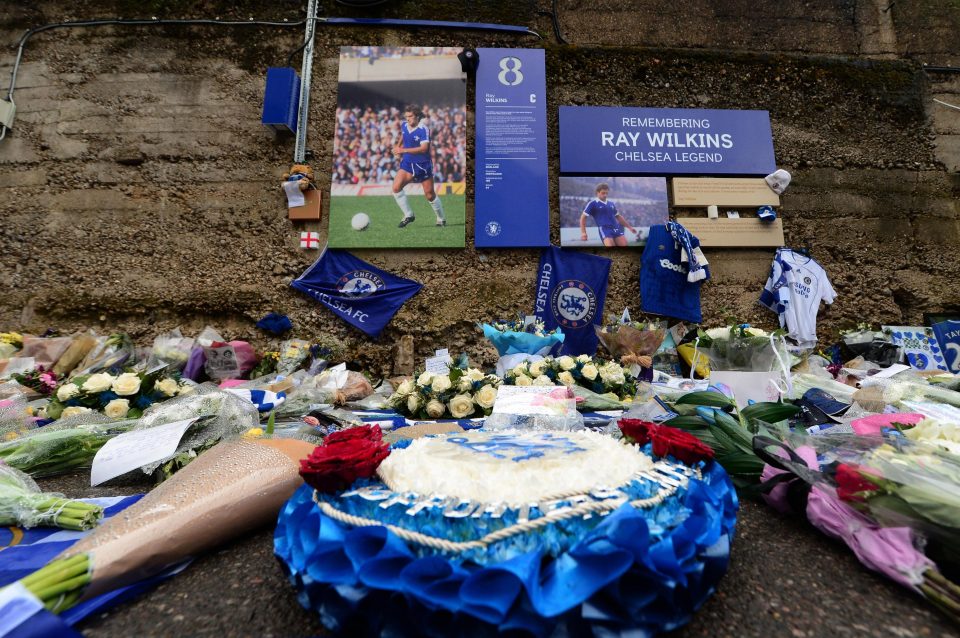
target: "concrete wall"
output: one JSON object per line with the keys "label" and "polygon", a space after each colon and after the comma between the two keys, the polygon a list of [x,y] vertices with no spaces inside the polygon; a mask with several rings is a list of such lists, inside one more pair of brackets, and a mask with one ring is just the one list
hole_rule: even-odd
{"label": "concrete wall", "polygon": [[[493,353],[474,328],[475,322],[531,308],[537,251],[360,251],[358,256],[427,285],[405,306],[378,343],[372,343],[287,286],[317,255],[301,249],[276,184],[292,157],[292,139],[276,139],[259,125],[265,67],[281,65],[303,37],[301,29],[107,28],[56,31],[37,35],[29,44],[17,84],[17,128],[0,145],[0,272],[5,285],[0,301],[0,328],[126,330],[142,341],[180,324],[191,335],[210,322],[229,337],[259,339],[252,323],[271,309],[292,315],[299,336],[340,338],[357,364],[387,370],[392,343],[403,334],[414,334],[419,357],[445,345],[489,362]],[[328,190],[337,74],[337,51],[340,44],[547,46],[552,175],[558,173],[556,108],[567,103],[765,109],[771,112],[778,163],[795,175],[782,207],[788,244],[808,246],[832,278],[839,300],[821,322],[821,336],[858,321],[919,323],[923,312],[960,309],[956,248],[960,232],[960,112],[931,102],[933,97],[960,105],[960,75],[925,74],[920,63],[958,64],[960,9],[954,0],[897,3],[890,12],[871,1],[811,0],[802,11],[782,2],[561,0],[561,26],[574,47],[555,45],[548,18],[536,15],[537,3],[392,3],[384,12],[408,17],[482,20],[528,24],[548,37],[542,43],[531,37],[322,27],[318,32],[308,146],[316,151],[314,167]],[[703,291],[704,315],[711,324],[734,318],[770,327],[775,317],[755,304],[773,253],[764,249],[708,252],[715,274]],[[0,13],[0,44],[13,44],[28,25],[98,16],[143,16],[143,9],[124,3],[41,4]],[[626,250],[615,257],[606,307],[618,312],[627,304],[637,312],[639,253]],[[297,2],[229,11],[211,2],[166,4],[167,16],[299,17]],[[0,77],[5,84],[14,58],[4,49]]]}

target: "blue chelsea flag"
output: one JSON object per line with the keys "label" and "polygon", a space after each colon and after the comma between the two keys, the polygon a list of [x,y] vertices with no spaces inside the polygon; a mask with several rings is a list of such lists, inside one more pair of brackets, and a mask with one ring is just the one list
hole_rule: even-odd
{"label": "blue chelsea flag", "polygon": [[347,322],[371,336],[378,336],[403,304],[422,289],[422,284],[384,271],[344,251],[327,249],[323,252],[316,262],[299,277],[292,282],[291,286],[309,295]]}
{"label": "blue chelsea flag", "polygon": [[536,286],[535,315],[543,321],[548,331],[560,326],[565,336],[560,355],[595,354],[598,342],[593,325],[601,325],[609,272],[612,261],[607,258],[563,250],[552,246],[544,250],[539,267]]}

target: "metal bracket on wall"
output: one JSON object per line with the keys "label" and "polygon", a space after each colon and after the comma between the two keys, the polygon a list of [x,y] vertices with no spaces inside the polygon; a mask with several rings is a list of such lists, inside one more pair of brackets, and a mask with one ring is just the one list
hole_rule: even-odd
{"label": "metal bracket on wall", "polygon": [[306,141],[312,68],[314,49],[314,38],[317,16],[316,17],[317,4],[316,0],[309,0],[308,4],[304,42],[304,48],[302,60],[301,77],[294,157],[294,164],[304,163],[306,152]]}

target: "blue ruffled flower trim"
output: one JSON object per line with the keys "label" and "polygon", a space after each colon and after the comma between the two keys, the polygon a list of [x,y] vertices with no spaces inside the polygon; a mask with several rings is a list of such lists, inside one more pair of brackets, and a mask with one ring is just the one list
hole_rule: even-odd
{"label": "blue ruffled flower trim", "polygon": [[[602,518],[582,522],[593,528],[576,535],[571,545],[551,548],[546,535],[528,535],[543,540],[502,560],[476,562],[429,553],[400,539],[384,527],[351,527],[325,516],[313,501],[312,488],[301,487],[282,509],[275,534],[275,552],[298,591],[300,604],[319,613],[325,627],[349,635],[394,636],[482,636],[518,632],[546,637],[559,628],[571,636],[611,636],[632,630],[631,636],[646,636],[676,628],[686,623],[711,594],[727,567],[739,502],[728,476],[717,463],[704,465],[702,480],[691,480],[688,489],[669,499],[654,512],[637,510],[627,504]],[[666,530],[657,522],[661,511],[667,512],[676,525]],[[474,524],[483,519],[466,519]]]}

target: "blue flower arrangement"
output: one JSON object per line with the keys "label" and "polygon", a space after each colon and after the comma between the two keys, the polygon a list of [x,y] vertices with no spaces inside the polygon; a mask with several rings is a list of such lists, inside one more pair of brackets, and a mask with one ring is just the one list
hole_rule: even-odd
{"label": "blue flower arrangement", "polygon": [[[297,589],[302,606],[317,611],[327,629],[351,635],[429,636],[486,635],[517,631],[536,636],[547,636],[560,629],[572,636],[614,635],[630,629],[643,636],[683,626],[713,591],[727,567],[739,501],[728,476],[718,464],[700,464],[701,479],[692,479],[660,504],[640,511],[627,503],[607,515],[569,519],[489,545],[485,550],[446,552],[407,542],[385,526],[352,526],[325,515],[319,504],[328,503],[348,514],[370,516],[379,509],[378,521],[457,541],[474,539],[516,522],[516,512],[508,509],[503,515],[446,519],[436,510],[424,509],[415,518],[405,514],[407,506],[383,508],[362,498],[317,496],[307,485],[298,490],[282,509],[275,534],[275,553]],[[630,499],[644,498],[657,492],[656,482],[635,481],[628,490]],[[354,489],[379,485],[367,482],[354,484]]]}

